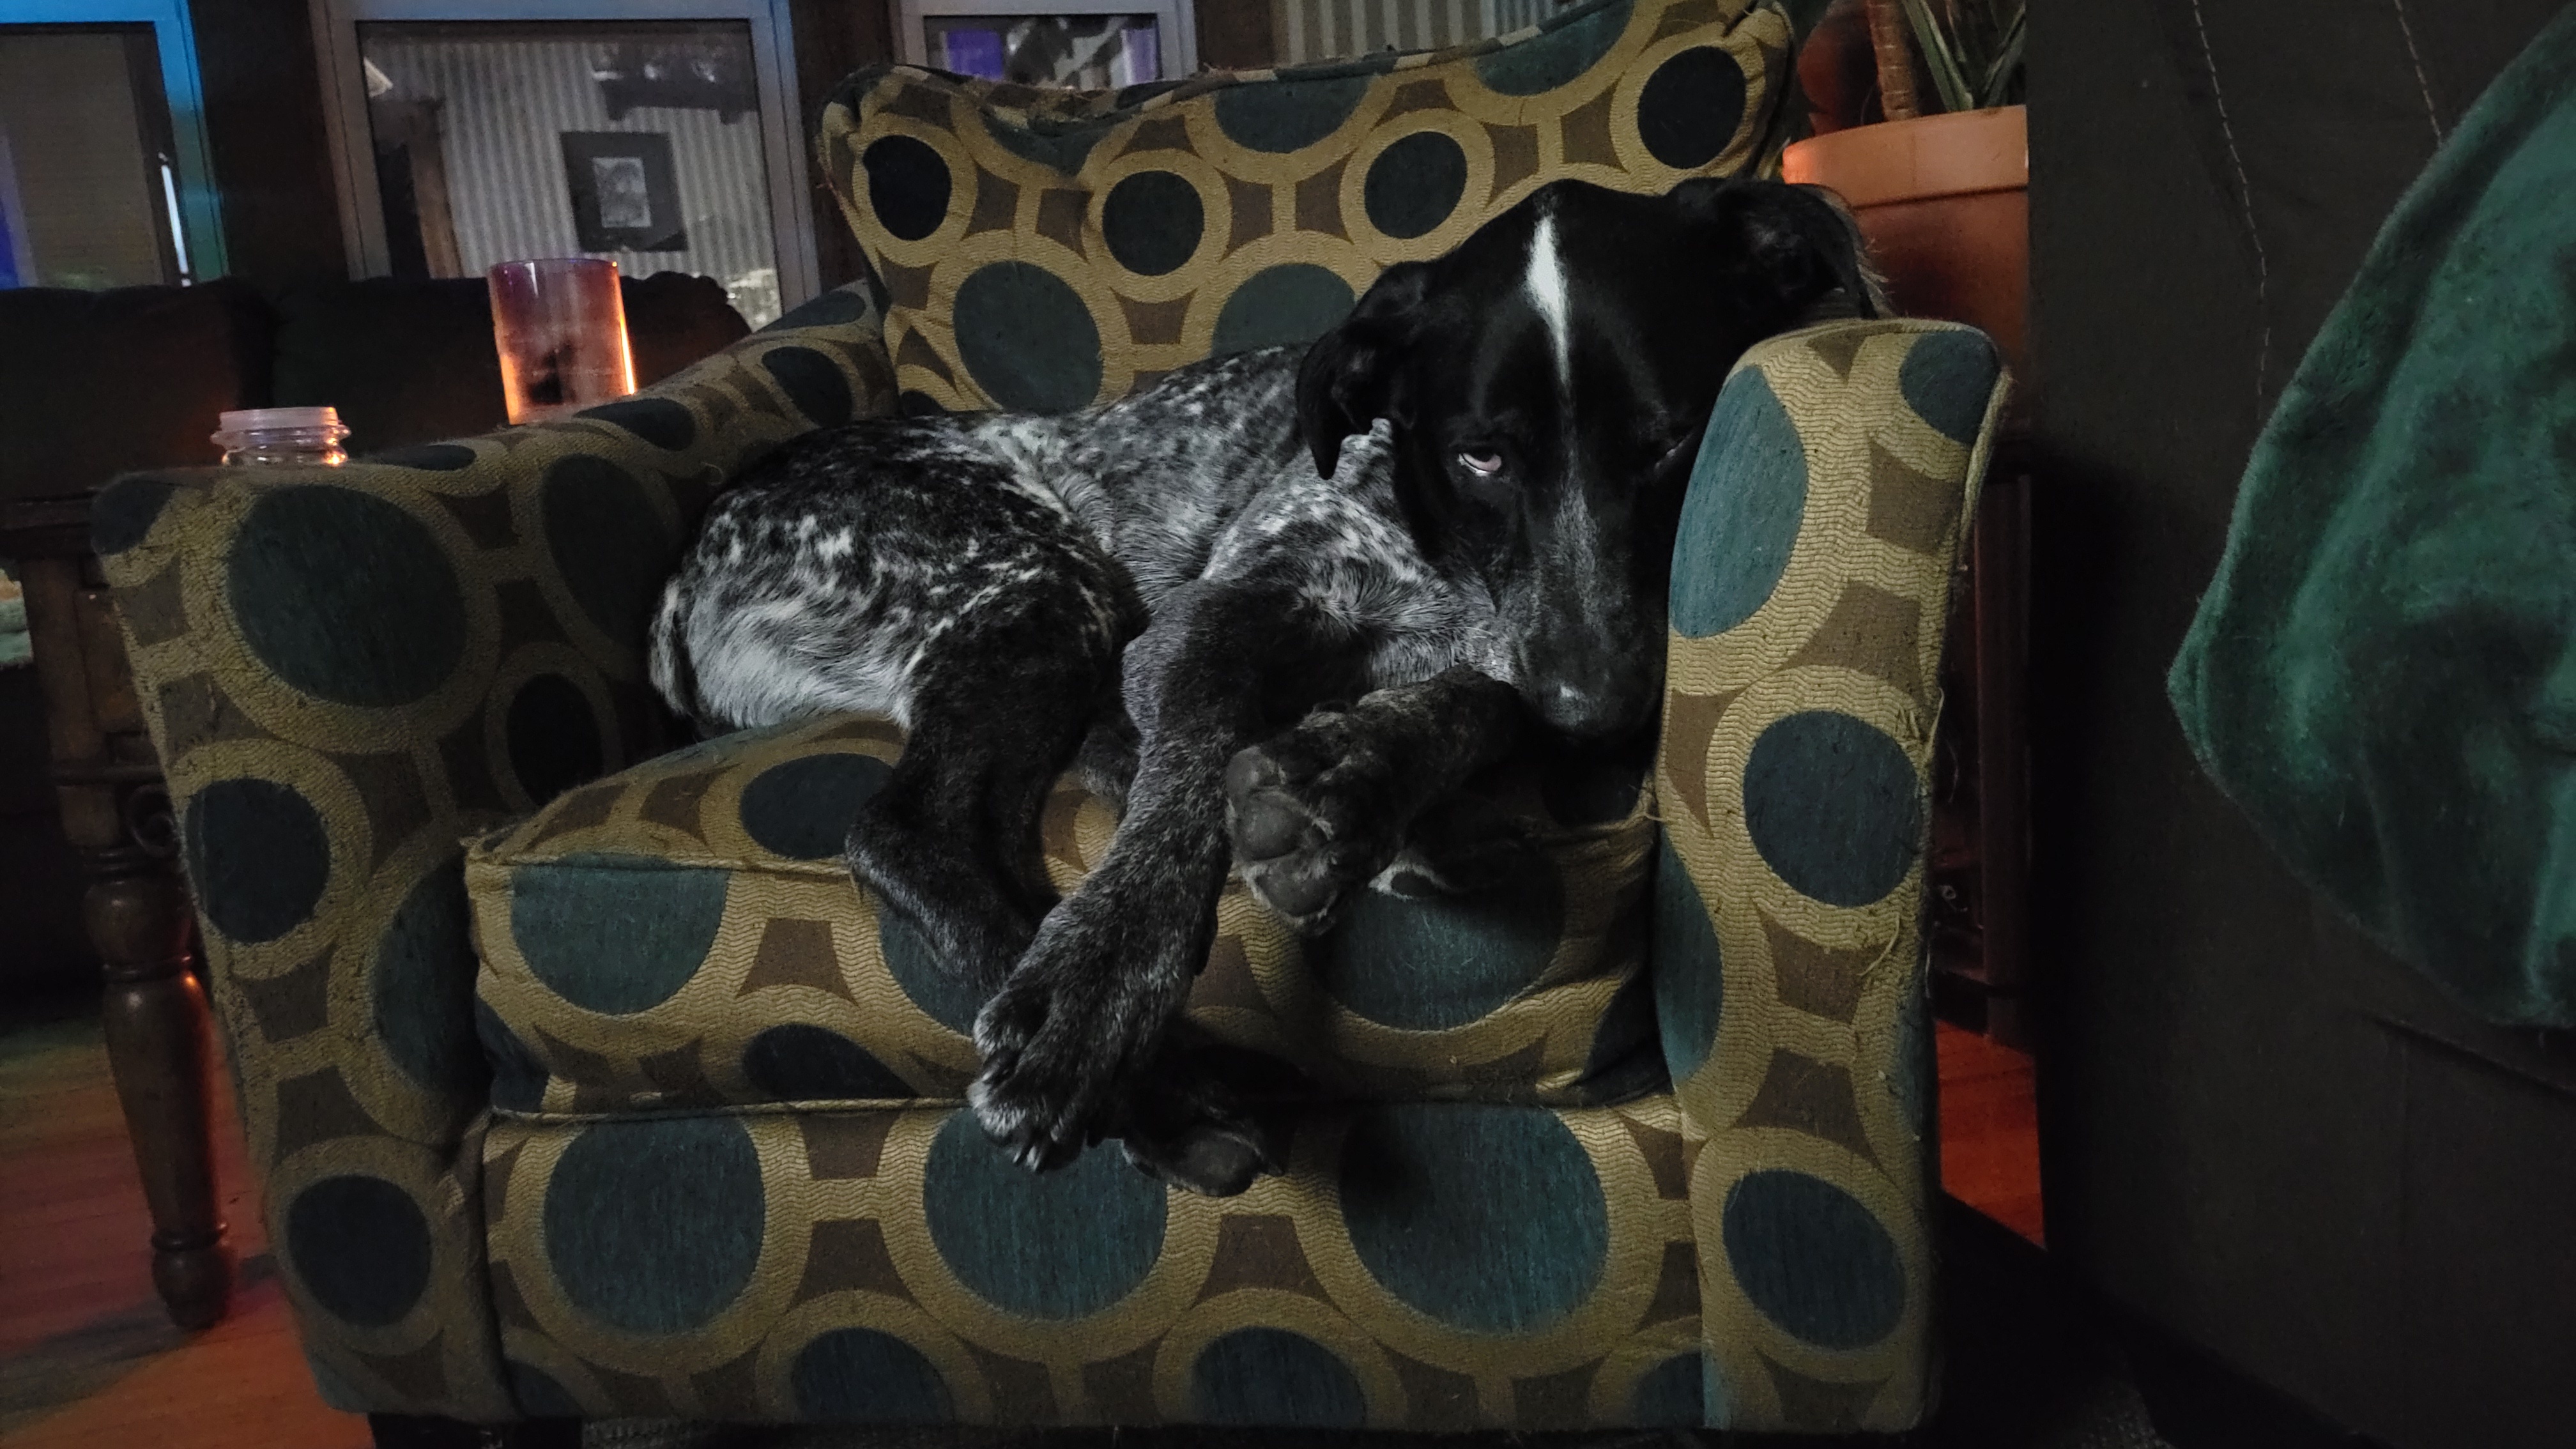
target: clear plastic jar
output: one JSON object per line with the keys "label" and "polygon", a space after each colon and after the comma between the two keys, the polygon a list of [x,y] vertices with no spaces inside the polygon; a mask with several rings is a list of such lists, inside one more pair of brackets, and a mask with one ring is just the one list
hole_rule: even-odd
{"label": "clear plastic jar", "polygon": [[334,406],[253,409],[222,412],[212,440],[223,450],[222,462],[228,466],[340,466],[348,460],[343,444],[350,430],[339,422]]}

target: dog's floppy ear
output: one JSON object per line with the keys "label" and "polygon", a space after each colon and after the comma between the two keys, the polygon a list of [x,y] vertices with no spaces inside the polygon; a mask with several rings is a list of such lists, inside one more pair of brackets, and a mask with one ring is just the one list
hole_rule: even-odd
{"label": "dog's floppy ear", "polygon": [[1402,351],[1412,343],[1427,282],[1427,266],[1409,261],[1388,268],[1355,305],[1349,317],[1311,345],[1301,365],[1296,398],[1300,432],[1322,477],[1333,475],[1343,438],[1368,431],[1375,418],[1388,415],[1395,400],[1394,374]]}
{"label": "dog's floppy ear", "polygon": [[1836,194],[1823,187],[1738,179],[1694,178],[1675,187],[1667,196],[1698,224],[1715,229],[1722,243],[1739,249],[1757,269],[1771,278],[1783,302],[1796,307],[1837,288],[1846,294],[1862,318],[1888,317],[1893,311],[1852,214]]}

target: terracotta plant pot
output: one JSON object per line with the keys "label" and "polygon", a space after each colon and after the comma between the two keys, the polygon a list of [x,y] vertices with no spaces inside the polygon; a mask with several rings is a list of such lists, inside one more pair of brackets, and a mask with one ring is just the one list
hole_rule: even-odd
{"label": "terracotta plant pot", "polygon": [[1906,314],[1960,321],[1980,327],[1996,339],[2017,371],[2024,371],[2028,243],[2026,110],[2016,106],[1871,124],[1834,132],[1789,145],[1782,160],[1785,180],[1830,187],[1849,204],[1889,281],[1893,301]]}

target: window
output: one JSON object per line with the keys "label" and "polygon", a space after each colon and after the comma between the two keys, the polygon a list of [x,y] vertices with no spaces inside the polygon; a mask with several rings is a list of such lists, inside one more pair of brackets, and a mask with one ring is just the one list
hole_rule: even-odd
{"label": "window", "polygon": [[205,159],[192,36],[179,3],[131,3],[127,0],[14,0],[0,29],[0,286],[108,287],[187,282],[223,271],[220,221]]}
{"label": "window", "polygon": [[570,255],[608,256],[630,277],[677,270],[715,277],[749,323],[761,326],[817,289],[792,71],[783,66],[785,18],[765,0],[658,6],[692,18],[657,18],[655,0],[608,6],[535,0],[506,21],[462,14],[475,0],[326,0],[342,94],[337,142],[355,214],[347,219],[364,272],[400,276],[478,276],[500,261]]}
{"label": "window", "polygon": [[1186,0],[1114,0],[1068,3],[1064,0],[897,0],[897,50],[905,61],[983,78],[1035,85],[1106,89],[1184,77],[1197,69],[1195,7]]}

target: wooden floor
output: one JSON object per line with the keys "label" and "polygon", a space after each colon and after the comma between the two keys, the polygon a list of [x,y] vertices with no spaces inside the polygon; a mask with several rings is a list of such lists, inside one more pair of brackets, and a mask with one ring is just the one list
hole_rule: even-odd
{"label": "wooden floor", "polygon": [[[363,1419],[330,1411],[314,1396],[273,1271],[228,1100],[219,1130],[218,1172],[244,1280],[229,1318],[212,1330],[190,1337],[169,1326],[150,1287],[146,1246],[149,1231],[96,1021],[76,1017],[41,1026],[0,1030],[0,1443],[11,1449],[358,1449],[369,1442]],[[2041,1238],[2035,1120],[2029,1058],[1945,1026],[1940,1031],[1942,1170],[1948,1191],[2035,1241]]]}
{"label": "wooden floor", "polygon": [[75,1018],[39,1027],[0,1031],[0,1444],[10,1449],[360,1449],[371,1442],[363,1418],[330,1411],[314,1394],[274,1272],[228,1096],[221,1104],[216,1170],[242,1280],[231,1314],[213,1329],[191,1336],[170,1325],[150,1284],[147,1216],[96,1020]]}
{"label": "wooden floor", "polygon": [[2037,1244],[2045,1245],[2038,1152],[2038,1129],[2031,1057],[1943,1023],[1937,1034],[1942,1183],[1946,1192]]}

